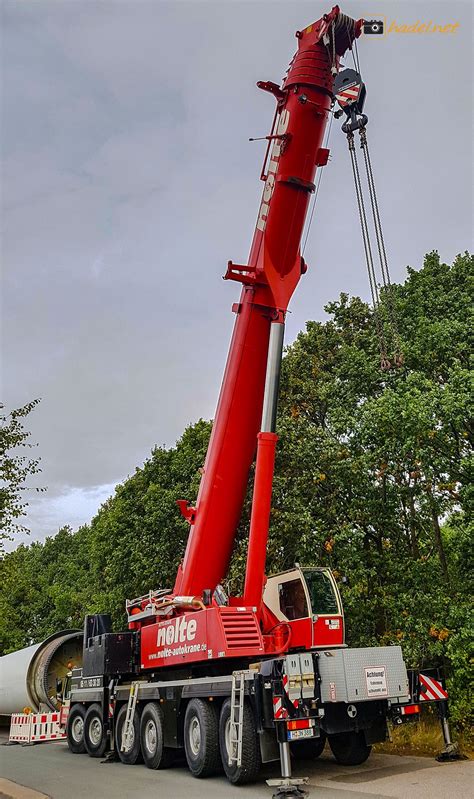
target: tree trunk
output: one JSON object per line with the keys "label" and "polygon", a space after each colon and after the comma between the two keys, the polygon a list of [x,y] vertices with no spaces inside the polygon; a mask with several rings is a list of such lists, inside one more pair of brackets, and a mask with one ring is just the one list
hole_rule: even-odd
{"label": "tree trunk", "polygon": [[409,495],[410,523],[410,542],[412,555],[415,560],[418,560],[420,556],[416,531],[416,514],[413,494],[410,490]]}
{"label": "tree trunk", "polygon": [[450,579],[448,565],[444,549],[438,515],[434,500],[431,497],[430,501],[432,521],[435,543],[437,549],[441,567],[441,569],[447,585],[450,583]]}

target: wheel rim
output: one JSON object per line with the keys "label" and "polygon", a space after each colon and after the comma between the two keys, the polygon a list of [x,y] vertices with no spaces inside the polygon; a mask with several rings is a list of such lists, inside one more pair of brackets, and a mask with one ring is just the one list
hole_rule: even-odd
{"label": "wheel rim", "polygon": [[199,720],[195,715],[191,720],[188,733],[188,738],[191,750],[194,756],[198,756],[201,746],[201,729]]}
{"label": "wheel rim", "polygon": [[71,727],[71,734],[73,739],[76,743],[80,743],[83,738],[84,722],[82,717],[78,715],[73,721]]}
{"label": "wheel rim", "polygon": [[145,727],[145,744],[146,748],[150,754],[154,754],[156,750],[157,744],[157,731],[156,726],[153,720],[149,720]]}
{"label": "wheel rim", "polygon": [[[128,754],[133,748],[135,740],[135,730],[133,724],[132,725],[129,729],[129,734],[127,739],[125,743],[125,747],[122,751]],[[123,726],[122,728],[122,737],[123,735]]]}
{"label": "wheel rim", "polygon": [[94,717],[89,726],[89,734],[90,740],[93,746],[97,746],[101,743],[102,735],[102,725],[101,721],[98,717]]}
{"label": "wheel rim", "polygon": [[230,715],[229,717],[226,721],[225,726],[225,732],[224,736],[227,755],[230,753],[231,749],[231,724]]}

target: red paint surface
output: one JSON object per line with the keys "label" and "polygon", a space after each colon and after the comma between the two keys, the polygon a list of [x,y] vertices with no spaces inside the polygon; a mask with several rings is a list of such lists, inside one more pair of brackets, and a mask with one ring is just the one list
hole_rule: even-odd
{"label": "red paint surface", "polygon": [[145,669],[153,669],[172,665],[231,657],[258,656],[264,653],[263,641],[253,608],[211,607],[198,611],[185,613],[172,619],[143,627],[141,633],[141,666]]}
{"label": "red paint surface", "polygon": [[243,598],[244,604],[260,608],[262,597],[265,574],[266,551],[268,540],[268,531],[271,507],[272,488],[276,445],[279,437],[274,433],[264,432],[258,434],[258,445],[255,474],[254,490],[249,537],[248,557]]}
{"label": "red paint surface", "polygon": [[[344,622],[342,616],[318,616],[317,621],[312,623],[313,629],[313,646],[318,647],[318,646],[341,645],[344,643]],[[339,621],[339,627],[335,628],[333,623]],[[333,627],[330,626],[332,622]]]}

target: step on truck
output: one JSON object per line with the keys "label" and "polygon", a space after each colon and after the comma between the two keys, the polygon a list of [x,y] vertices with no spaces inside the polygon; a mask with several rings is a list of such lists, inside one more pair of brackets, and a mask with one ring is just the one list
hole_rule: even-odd
{"label": "step on truck", "polygon": [[[267,579],[265,572],[275,455],[277,403],[286,314],[291,296],[308,268],[301,254],[300,243],[309,205],[330,152],[323,140],[329,116],[344,113],[351,158],[355,159],[354,134],[357,130],[366,146],[366,116],[361,112],[366,92],[358,72],[341,70],[341,57],[353,48],[362,31],[363,20],[355,21],[335,8],[296,34],[297,49],[281,84],[259,80],[257,87],[272,97],[275,107],[262,170],[263,191],[247,264],[228,263],[224,278],[241,284],[240,300],[233,305],[235,324],[198,495],[194,503],[177,498],[177,504],[190,529],[186,549],[172,589],[157,589],[126,602],[128,631],[113,633],[108,617],[98,614],[85,618],[83,666],[72,675],[67,734],[70,751],[102,758],[108,749],[126,764],[142,759],[149,768],[158,769],[170,764],[178,750],[183,750],[191,773],[201,778],[223,769],[231,783],[240,784],[256,779],[261,764],[280,759],[281,779],[273,781],[278,794],[301,793],[300,781],[291,779],[291,758],[316,758],[327,741],[338,763],[350,765],[364,763],[374,742],[386,740],[388,720],[400,723],[418,716],[421,676],[410,681],[399,646],[352,649],[345,644],[344,614],[337,585],[329,569],[296,567]],[[229,596],[224,588],[252,468],[255,463],[245,578],[240,596]],[[433,701],[446,699],[443,681],[425,674]],[[383,369],[392,365],[382,359]]]}

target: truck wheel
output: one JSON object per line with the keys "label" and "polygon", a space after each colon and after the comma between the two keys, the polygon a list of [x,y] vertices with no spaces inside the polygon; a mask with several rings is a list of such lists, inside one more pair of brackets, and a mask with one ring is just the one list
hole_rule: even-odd
{"label": "truck wheel", "polygon": [[244,703],[243,715],[242,762],[241,767],[235,764],[229,765],[228,760],[228,755],[230,747],[230,729],[231,703],[230,699],[226,699],[222,706],[219,725],[219,741],[222,763],[228,780],[235,785],[248,783],[255,780],[259,772],[261,763],[260,748],[254,716],[248,702]]}
{"label": "truck wheel", "polygon": [[336,734],[328,736],[329,744],[336,761],[341,765],[347,765],[349,766],[362,764],[367,760],[371,752],[372,747],[366,744],[365,737],[363,731],[352,732]]}
{"label": "truck wheel", "polygon": [[67,742],[69,750],[75,754],[81,754],[86,751],[84,739],[84,725],[85,707],[79,704],[72,707],[69,714],[67,724]]}
{"label": "truck wheel", "polygon": [[292,756],[297,760],[313,760],[318,758],[322,753],[324,749],[326,741],[326,736],[322,732],[319,737],[290,743],[290,748]]}
{"label": "truck wheel", "polygon": [[104,729],[102,712],[99,704],[92,704],[87,710],[84,721],[84,736],[85,748],[88,754],[92,757],[102,757],[107,747],[107,736]]}
{"label": "truck wheel", "polygon": [[163,712],[159,704],[151,702],[145,706],[141,715],[140,726],[140,734],[141,750],[144,762],[147,767],[151,769],[161,769],[169,767],[172,763],[174,753],[172,749],[164,747]]}
{"label": "truck wheel", "polygon": [[123,752],[121,748],[122,744],[122,733],[127,711],[127,706],[125,703],[120,709],[117,718],[115,729],[115,745],[117,753],[120,759],[124,764],[133,765],[141,761],[140,734],[140,716],[138,706],[136,707],[132,724],[130,742]]}
{"label": "truck wheel", "polygon": [[217,772],[220,768],[218,722],[217,710],[214,704],[198,699],[192,699],[187,706],[184,723],[184,745],[187,763],[192,774],[196,777],[205,777]]}

